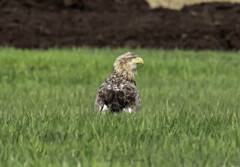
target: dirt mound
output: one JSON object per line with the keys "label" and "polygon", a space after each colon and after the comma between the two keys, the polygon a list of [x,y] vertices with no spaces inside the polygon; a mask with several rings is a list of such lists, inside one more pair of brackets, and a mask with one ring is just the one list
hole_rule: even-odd
{"label": "dirt mound", "polygon": [[121,46],[165,48],[169,49],[173,48],[194,49],[217,49],[228,50],[233,49],[235,50],[240,49],[240,4],[218,3],[206,3],[197,5],[187,6],[178,11],[159,8],[151,10],[148,5],[144,0],[26,0],[22,1],[14,0],[10,1],[6,0],[0,0],[0,45],[5,45],[26,48],[46,48],[54,46],[93,46],[100,47],[107,46],[116,47]]}
{"label": "dirt mound", "polygon": [[143,0],[26,0],[22,1],[14,0],[9,1],[7,0],[0,0],[0,3],[1,7],[17,7],[21,8],[25,7],[28,8],[32,8],[46,10],[55,10],[53,11],[67,9],[67,8],[74,9],[78,9],[82,11],[92,11],[97,12],[101,11],[116,12],[120,12],[130,10],[149,10],[149,7],[147,3]]}

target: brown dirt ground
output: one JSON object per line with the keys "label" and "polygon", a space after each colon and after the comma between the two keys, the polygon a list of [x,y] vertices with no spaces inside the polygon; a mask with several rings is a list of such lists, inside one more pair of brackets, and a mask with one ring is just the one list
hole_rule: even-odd
{"label": "brown dirt ground", "polygon": [[184,7],[181,11],[160,8],[154,9],[150,9],[147,3],[143,0],[26,0],[22,1],[16,0],[0,0],[0,45],[12,46],[22,48],[47,48],[57,46],[62,47],[83,46],[106,47],[104,46],[117,47],[123,46],[161,48],[170,49],[174,48],[191,49],[201,49],[240,50],[240,4],[220,3],[206,3]]}

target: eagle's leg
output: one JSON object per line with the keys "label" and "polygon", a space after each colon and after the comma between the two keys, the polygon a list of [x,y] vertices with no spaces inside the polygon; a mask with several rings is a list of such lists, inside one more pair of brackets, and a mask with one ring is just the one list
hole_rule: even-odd
{"label": "eagle's leg", "polygon": [[104,104],[101,109],[101,111],[105,111],[109,109],[108,108],[107,105]]}
{"label": "eagle's leg", "polygon": [[107,105],[104,104],[103,106],[99,108],[99,111],[103,114],[105,114],[106,113],[108,109]]}
{"label": "eagle's leg", "polygon": [[133,109],[130,107],[125,108],[127,109],[123,108],[123,112],[129,113],[133,113]]}
{"label": "eagle's leg", "polygon": [[129,106],[128,111],[128,113],[132,113],[132,110]]}
{"label": "eagle's leg", "polygon": [[105,104],[101,107],[99,107],[99,111],[104,111],[108,110],[108,108],[106,104]]}

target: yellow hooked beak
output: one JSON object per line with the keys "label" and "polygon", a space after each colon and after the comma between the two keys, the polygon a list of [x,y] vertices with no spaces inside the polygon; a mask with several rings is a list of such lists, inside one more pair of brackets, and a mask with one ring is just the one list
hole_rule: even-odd
{"label": "yellow hooked beak", "polygon": [[133,59],[133,62],[137,64],[144,64],[144,62],[142,58],[138,57],[138,58]]}

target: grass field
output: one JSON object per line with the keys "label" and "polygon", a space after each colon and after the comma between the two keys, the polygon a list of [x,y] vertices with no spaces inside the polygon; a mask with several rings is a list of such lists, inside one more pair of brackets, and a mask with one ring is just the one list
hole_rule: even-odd
{"label": "grass field", "polygon": [[[13,166],[56,167],[61,166],[65,167],[106,166],[186,166],[207,166],[211,167],[240,166],[240,61],[239,52],[223,52],[203,51],[199,52],[174,50],[170,51],[147,49],[131,49],[126,48],[112,49],[92,49],[88,48],[76,49],[52,49],[44,51],[38,50],[22,50],[10,48],[0,48],[0,166],[7,167]],[[142,103],[142,110],[135,115],[123,113],[116,115],[111,114],[101,115],[93,111],[95,98],[99,86],[113,70],[113,63],[117,56],[129,50],[134,52],[144,59],[145,65],[138,67],[139,76],[135,79],[140,92]]]}

